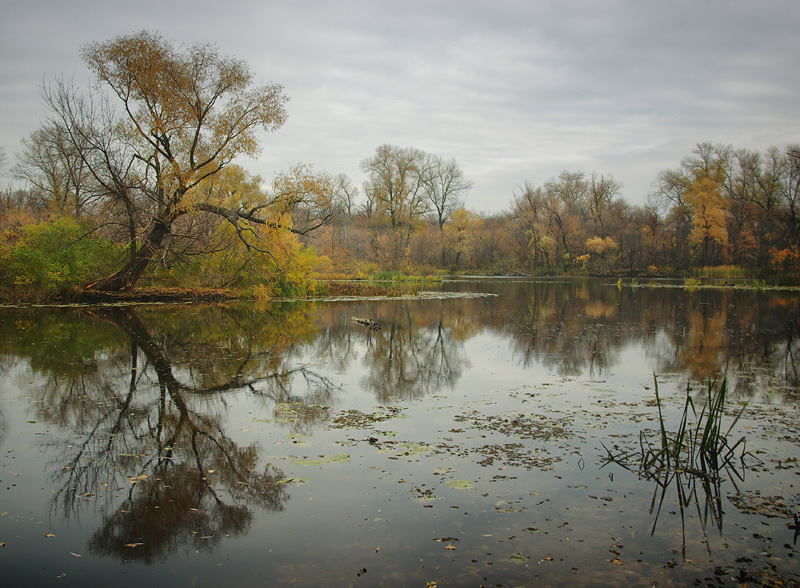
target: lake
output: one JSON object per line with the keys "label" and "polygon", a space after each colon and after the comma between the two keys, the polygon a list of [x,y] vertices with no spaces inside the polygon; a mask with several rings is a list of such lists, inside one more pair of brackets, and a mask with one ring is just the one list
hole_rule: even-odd
{"label": "lake", "polygon": [[[464,279],[441,282],[413,299],[214,304],[0,308],[0,556],[3,586],[571,586],[800,585],[797,527],[800,497],[800,296],[797,292],[742,288],[684,288],[668,281],[634,285],[607,279]],[[706,401],[722,391],[728,395],[718,413],[725,462],[643,462],[662,447],[662,422],[668,435],[701,429]],[[352,316],[371,320],[378,329],[352,320]]]}

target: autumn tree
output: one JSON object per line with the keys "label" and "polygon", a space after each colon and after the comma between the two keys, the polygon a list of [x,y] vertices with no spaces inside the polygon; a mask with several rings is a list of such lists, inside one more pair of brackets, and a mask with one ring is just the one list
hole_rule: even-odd
{"label": "autumn tree", "polygon": [[[661,171],[658,176],[655,190],[652,196],[653,202],[665,210],[671,245],[672,262],[675,267],[686,268],[692,263],[692,255],[691,246],[699,244],[702,251],[701,258],[706,261],[712,243],[720,243],[711,236],[711,220],[709,215],[717,217],[717,213],[712,211],[707,198],[694,196],[704,180],[709,180],[716,185],[716,193],[726,200],[730,185],[732,149],[728,146],[706,142],[697,144],[690,155],[682,160],[679,169]],[[706,232],[703,236],[697,226],[707,226]],[[707,236],[712,240],[704,241]],[[719,237],[719,230],[714,233]]]}
{"label": "autumn tree", "polygon": [[595,229],[595,233],[602,238],[607,236],[609,217],[609,210],[613,201],[619,194],[621,190],[621,184],[611,176],[599,175],[595,173],[591,177],[588,187],[588,203],[589,209]]}
{"label": "autumn tree", "polygon": [[526,181],[515,195],[510,215],[510,229],[518,245],[519,258],[532,269],[549,269],[551,265],[550,253],[552,240],[547,224],[547,212],[545,206],[545,191],[543,187],[534,185]]}
{"label": "autumn tree", "polygon": [[14,175],[34,187],[41,198],[42,205],[57,214],[71,214],[79,218],[91,194],[87,188],[90,179],[90,174],[79,150],[70,139],[65,128],[54,122],[49,122],[22,140],[23,150],[18,163],[14,170]]}
{"label": "autumn tree", "polygon": [[427,199],[435,216],[437,228],[441,231],[446,223],[450,220],[454,212],[463,207],[467,193],[473,184],[464,174],[455,159],[446,160],[437,155],[427,154],[422,171],[422,180],[427,195]]}
{"label": "autumn tree", "polygon": [[473,263],[473,255],[479,233],[484,223],[482,218],[477,214],[462,208],[453,211],[451,222],[447,224],[444,231],[446,238],[447,251],[451,252],[453,268],[458,268],[464,265]]}
{"label": "autumn tree", "polygon": [[143,231],[150,217],[149,201],[142,189],[135,150],[129,142],[120,140],[120,120],[108,97],[103,94],[94,95],[82,93],[72,82],[60,79],[56,84],[42,87],[42,95],[50,114],[43,127],[31,135],[18,165],[18,175],[26,179],[45,195],[50,209],[65,213],[64,207],[56,205],[62,200],[74,200],[75,216],[89,215],[102,221],[102,231],[105,236],[127,244],[130,260],[136,259],[137,251],[137,235]]}
{"label": "autumn tree", "polygon": [[692,209],[692,230],[690,234],[690,241],[701,250],[700,259],[702,265],[708,265],[721,259],[722,249],[728,244],[728,235],[726,227],[726,203],[717,184],[713,179],[707,177],[692,183],[686,195],[686,200]]}
{"label": "autumn tree", "polygon": [[[51,120],[59,123],[78,149],[88,136],[114,148],[123,167],[114,166],[118,171],[125,170],[123,191],[103,190],[98,196],[104,200],[124,198],[123,192],[128,189],[129,204],[135,208],[133,216],[141,220],[135,238],[137,244],[127,262],[115,273],[86,287],[95,290],[118,290],[132,287],[154,259],[163,258],[163,250],[179,220],[200,213],[212,213],[231,225],[248,250],[265,250],[254,227],[284,228],[296,233],[313,230],[318,222],[296,229],[288,220],[308,191],[267,195],[258,201],[225,203],[205,199],[202,185],[240,156],[254,156],[259,150],[257,130],[275,131],[284,124],[286,97],[280,84],[256,84],[245,61],[222,55],[208,43],[176,48],[157,34],[145,31],[87,45],[81,54],[100,84],[95,95],[109,94],[118,102],[113,121],[105,119],[99,130],[86,116],[76,92],[58,90],[47,103],[52,112]],[[98,166],[92,174],[98,185],[113,188],[117,183],[111,168]],[[82,153],[102,153],[95,145]]]}
{"label": "autumn tree", "polygon": [[387,144],[377,148],[374,156],[363,159],[360,165],[368,178],[363,188],[369,200],[374,203],[375,214],[386,221],[392,229],[404,227],[408,228],[428,211],[428,204],[423,182],[425,161],[425,153],[418,149],[410,147],[403,148]]}
{"label": "autumn tree", "polygon": [[578,252],[578,248],[583,244],[581,232],[584,228],[588,219],[587,202],[589,185],[583,172],[571,172],[563,171],[557,179],[552,179],[545,184],[545,197],[542,202],[552,224],[552,234],[554,241],[559,242],[563,249],[561,255],[565,269]]}
{"label": "autumn tree", "polygon": [[[679,169],[660,172],[653,199],[666,211],[666,227],[670,234],[671,250],[676,267],[688,267],[693,260],[703,264],[726,261],[764,271],[771,267],[774,271],[790,269],[784,261],[795,259],[800,251],[800,168],[797,147],[789,146],[783,149],[772,147],[764,153],[719,144],[701,143],[696,146],[691,155],[683,159]],[[691,252],[697,253],[696,259],[692,259]]]}

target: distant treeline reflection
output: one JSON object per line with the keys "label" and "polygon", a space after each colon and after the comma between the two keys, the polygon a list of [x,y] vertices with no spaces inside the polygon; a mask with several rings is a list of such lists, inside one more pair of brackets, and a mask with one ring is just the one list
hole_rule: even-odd
{"label": "distant treeline reflection", "polygon": [[[791,293],[769,293],[740,290],[686,290],[663,288],[615,288],[596,280],[550,282],[482,283],[481,288],[502,293],[492,298],[318,303],[242,304],[205,306],[147,306],[118,309],[5,310],[1,328],[4,363],[24,357],[36,371],[59,382],[98,377],[120,356],[129,362],[132,346],[145,351],[147,365],[160,371],[172,370],[176,383],[184,393],[208,395],[245,388],[278,402],[304,401],[324,404],[336,385],[312,369],[317,360],[342,373],[358,362],[365,371],[360,383],[382,403],[418,397],[456,385],[470,361],[463,344],[479,333],[489,334],[511,346],[514,358],[524,367],[544,366],[562,376],[601,376],[620,362],[625,348],[640,346],[651,361],[653,371],[681,373],[698,380],[727,371],[733,372],[731,396],[744,397],[767,390],[794,396],[800,383],[798,295]],[[352,315],[367,316],[383,325],[381,330],[363,329],[349,319]],[[474,284],[450,283],[447,289],[476,288]]]}

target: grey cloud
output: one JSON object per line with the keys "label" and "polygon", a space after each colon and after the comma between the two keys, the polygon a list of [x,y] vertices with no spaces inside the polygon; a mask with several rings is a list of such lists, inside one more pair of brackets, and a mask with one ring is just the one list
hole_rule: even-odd
{"label": "grey cloud", "polygon": [[259,79],[283,83],[290,98],[288,124],[265,140],[262,156],[246,165],[266,178],[293,163],[304,160],[332,173],[347,172],[357,185],[363,180],[357,164],[383,142],[408,145],[456,158],[475,185],[467,202],[473,209],[489,211],[507,207],[515,187],[527,180],[541,183],[564,169],[612,174],[624,184],[626,199],[642,203],[659,170],[675,167],[697,142],[710,140],[756,149],[800,141],[800,125],[795,114],[800,74],[794,63],[800,51],[797,29],[800,7],[794,0],[707,2],[680,0],[675,2],[605,1],[454,0],[257,2],[253,1],[166,3],[147,0],[130,5],[84,0],[70,2],[11,0],[0,28],[0,49],[19,58],[0,66],[0,104],[15,117],[0,123],[0,144],[15,152],[20,138],[38,127],[42,109],[36,89],[43,76],[84,71],[78,57],[80,44],[148,27],[177,42],[211,41],[223,52],[246,59]]}

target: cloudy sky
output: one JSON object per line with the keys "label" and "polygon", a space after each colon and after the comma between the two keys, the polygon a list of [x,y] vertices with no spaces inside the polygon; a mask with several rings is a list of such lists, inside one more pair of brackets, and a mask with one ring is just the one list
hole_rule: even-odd
{"label": "cloudy sky", "polygon": [[[85,86],[92,79],[79,58],[81,45],[148,28],[179,44],[214,42],[222,53],[247,60],[258,81],[281,83],[290,99],[288,123],[276,133],[264,136],[262,156],[243,165],[267,179],[297,162],[305,162],[333,174],[346,173],[358,187],[364,181],[358,163],[383,143],[414,147],[456,160],[474,184],[466,206],[487,213],[507,209],[517,188],[526,180],[538,185],[566,170],[612,175],[623,184],[623,197],[631,203],[643,203],[659,170],[677,167],[698,142],[708,141],[757,150],[800,142],[800,3],[796,0],[556,0],[246,0],[136,0],[4,0],[0,27],[0,142],[12,165],[22,139],[38,127],[44,112],[39,93],[42,83],[64,75]],[[6,165],[3,186],[11,181]]]}

